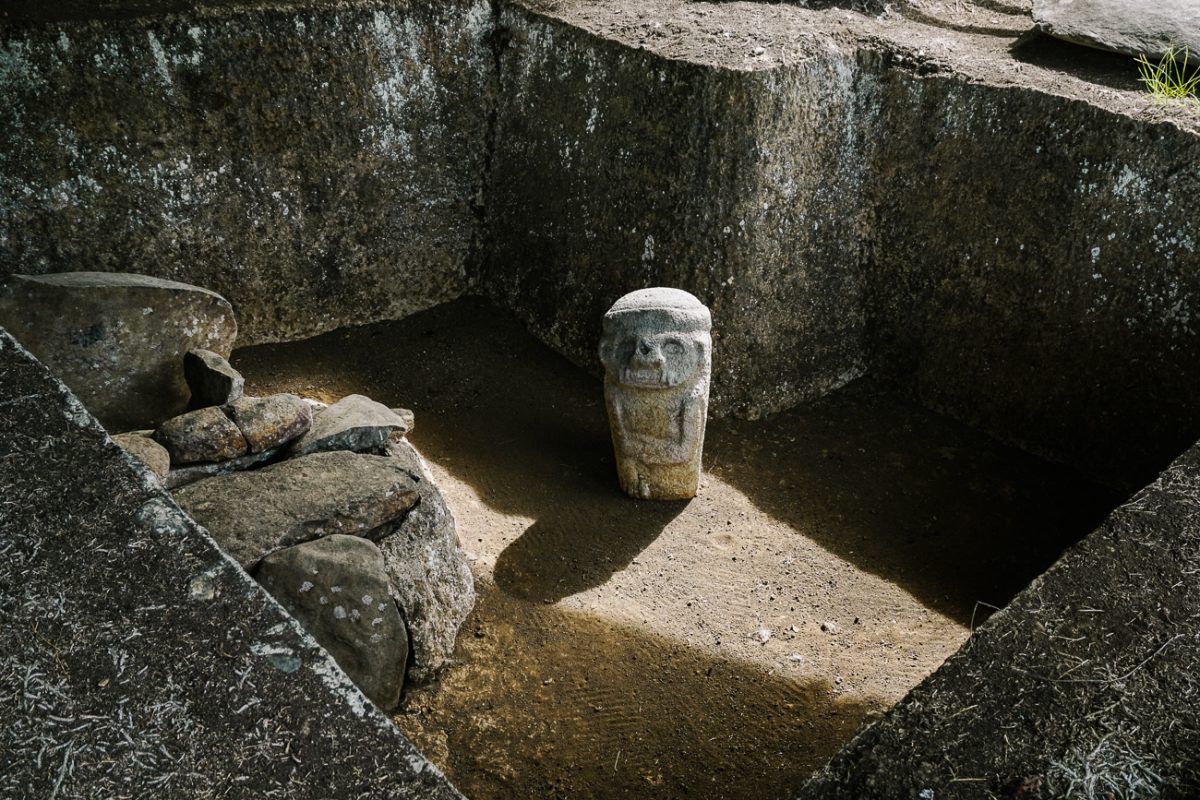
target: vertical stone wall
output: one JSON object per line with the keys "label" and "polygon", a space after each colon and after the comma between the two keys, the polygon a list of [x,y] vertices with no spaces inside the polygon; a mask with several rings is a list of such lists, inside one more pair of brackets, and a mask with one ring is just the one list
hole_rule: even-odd
{"label": "vertical stone wall", "polygon": [[1141,486],[1200,435],[1200,399],[1195,390],[1200,361],[1200,138],[1167,123],[1152,124],[1033,90],[968,83],[952,75],[918,77],[865,55],[869,69],[875,69],[881,111],[865,149],[873,177],[873,251],[868,274],[872,371],[902,381],[926,404],[1021,445],[1119,482]]}
{"label": "vertical stone wall", "polygon": [[618,296],[635,289],[661,284],[686,289],[710,306],[715,320],[712,413],[754,416],[822,394],[862,374],[863,312],[861,270],[865,230],[853,56],[815,58],[797,66],[756,72],[736,71],[657,56],[517,8],[506,8],[501,19],[510,38],[501,58],[502,98],[488,199],[489,235],[482,289],[524,319],[535,333],[584,367],[595,370],[600,317]]}
{"label": "vertical stone wall", "polygon": [[750,62],[709,39],[686,41],[688,57],[671,57],[518,3],[475,0],[230,6],[224,2],[173,16],[0,23],[0,169],[0,274],[90,269],[140,272],[209,286],[235,303],[245,343],[305,336],[347,324],[396,318],[476,289],[513,311],[549,344],[595,372],[600,317],[617,296],[650,285],[678,286],[699,296],[715,313],[712,415],[759,416],[823,394],[868,371],[898,382],[926,403],[1010,441],[1120,483],[1142,483],[1200,434],[1200,403],[1189,381],[1200,366],[1196,316],[1200,293],[1199,140],[1194,132],[1030,88],[975,79],[945,63],[922,63],[879,38],[798,33],[787,63]]}
{"label": "vertical stone wall", "polygon": [[196,283],[221,292],[235,304],[244,343],[301,337],[348,324],[398,317],[460,295],[467,284],[467,261],[476,242],[489,117],[495,78],[489,40],[494,21],[488,0],[455,0],[443,3],[367,3],[279,10],[244,8],[118,20],[6,23],[0,29],[0,191],[0,274],[87,270],[138,272]]}

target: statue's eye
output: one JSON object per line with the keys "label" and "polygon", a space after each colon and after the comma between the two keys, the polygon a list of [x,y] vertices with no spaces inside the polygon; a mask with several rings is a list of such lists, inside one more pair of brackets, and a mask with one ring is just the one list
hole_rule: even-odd
{"label": "statue's eye", "polygon": [[671,355],[681,355],[684,351],[684,346],[679,342],[673,340],[666,343],[663,348],[665,352]]}

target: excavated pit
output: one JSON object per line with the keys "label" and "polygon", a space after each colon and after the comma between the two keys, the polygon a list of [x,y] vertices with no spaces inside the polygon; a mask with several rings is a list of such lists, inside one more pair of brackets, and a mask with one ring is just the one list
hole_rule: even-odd
{"label": "excavated pit", "polygon": [[[236,358],[257,393],[286,390],[325,401],[355,391],[418,411],[414,441],[431,460],[472,552],[482,598],[441,687],[412,694],[398,724],[471,796],[907,796],[968,797],[1046,774],[1048,787],[1083,737],[1062,719],[1083,719],[1089,703],[1040,692],[1042,676],[1094,662],[1138,664],[1170,637],[1145,620],[1161,609],[1109,573],[1050,630],[1037,605],[1084,584],[1071,571],[1109,546],[1102,529],[1027,591],[1025,585],[1200,436],[1197,333],[1200,118],[1186,106],[1159,106],[1142,96],[1127,60],[1048,40],[1017,41],[1030,25],[1024,0],[941,0],[792,4],[663,0],[386,2],[76,1],[55,6],[17,1],[0,11],[0,139],[0,274],[89,269],[142,272],[208,286],[234,302],[246,345]],[[639,504],[617,493],[594,360],[599,317],[617,295],[647,285],[675,285],[697,294],[715,314],[713,407],[701,497],[689,504]],[[1101,653],[1084,649],[1012,684],[1000,639],[1028,661],[1066,646],[1109,598],[1142,626]],[[1188,695],[1189,687],[1147,685],[1139,702],[1103,699],[1120,743],[1166,730],[1186,744],[1169,713],[1143,720],[1145,698]],[[986,705],[997,718],[1019,700],[1047,738],[972,737],[971,709]],[[807,775],[958,650],[955,659],[799,791]],[[1188,553],[1127,571],[1182,578],[1161,594],[1186,609]],[[1191,542],[1186,513],[1137,523],[1166,541]],[[930,766],[907,735],[920,728],[930,753],[953,733],[960,760]],[[1196,459],[1181,458],[1161,501],[1184,505]],[[1026,604],[973,637],[970,629],[1020,591]],[[1187,786],[1190,766],[1155,765],[1171,786]]]}
{"label": "excavated pit", "polygon": [[532,338],[511,316],[470,297],[393,323],[342,330],[302,342],[242,349],[233,358],[254,393],[292,392],[326,401],[357,392],[414,407],[418,423],[410,438],[431,462],[471,559],[481,600],[459,634],[455,663],[436,686],[411,692],[396,723],[473,800],[512,797],[787,797],[861,728],[900,699],[963,643],[972,630],[1102,519],[1120,495],[923,409],[884,387],[862,380],[811,404],[755,422],[715,421],[710,425],[700,494],[694,501],[660,503],[629,500],[617,488],[600,383]]}

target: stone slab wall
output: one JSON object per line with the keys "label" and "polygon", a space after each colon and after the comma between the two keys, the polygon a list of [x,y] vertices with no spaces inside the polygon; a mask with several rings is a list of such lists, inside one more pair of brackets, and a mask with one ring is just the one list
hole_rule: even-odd
{"label": "stone slab wall", "polygon": [[598,320],[616,296],[656,283],[687,289],[712,307],[715,328],[712,414],[756,417],[822,394],[867,371],[896,382],[926,404],[1025,448],[1130,489],[1144,484],[1200,435],[1200,397],[1191,386],[1200,370],[1200,212],[1200,136],[1169,121],[1142,119],[1036,89],[979,81],[878,39],[829,40],[797,60],[764,68],[730,67],[698,43],[696,59],[667,57],[545,14],[505,7],[500,116],[487,205],[489,241],[481,286],[493,299],[516,312],[545,342],[594,371]]}
{"label": "stone slab wall", "polygon": [[880,112],[864,140],[872,178],[872,250],[867,277],[871,370],[906,385],[922,402],[1033,451],[1079,465],[1092,474],[1135,488],[1149,481],[1200,434],[1200,173],[1200,138],[1169,123],[1149,124],[1087,104],[1025,89],[968,83],[953,75],[918,76],[868,51],[863,56]]}
{"label": "stone slab wall", "polygon": [[0,796],[7,797],[302,798],[344,797],[437,800],[462,800],[445,779],[353,685],[330,657],[175,504],[141,463],[124,454],[64,386],[0,328],[0,594],[0,698]]}
{"label": "stone slab wall", "polygon": [[539,336],[588,370],[598,369],[599,321],[612,302],[629,291],[657,284],[686,289],[711,307],[714,319],[713,413],[754,416],[823,394],[861,374],[864,314],[861,274],[865,228],[853,53],[771,71],[734,71],[655,56],[519,8],[505,8],[501,18],[508,40],[501,62],[502,96],[488,200],[489,240],[482,286],[487,294],[518,314]]}
{"label": "stone slab wall", "polygon": [[461,295],[467,283],[467,263],[476,241],[494,70],[489,42],[493,14],[487,0],[454,0],[442,3],[357,3],[274,10],[267,8],[220,9],[134,19],[4,23],[0,30],[0,191],[0,278],[8,274],[87,270],[137,272],[194,283],[219,291],[235,305],[243,344],[300,337],[350,324],[399,317]]}
{"label": "stone slab wall", "polygon": [[952,800],[992,797],[1020,798],[1111,797],[1191,798],[1200,793],[1200,724],[1192,711],[1200,702],[1200,585],[1195,578],[1200,569],[1200,444],[1186,452],[1154,483],[1146,488],[971,636],[963,648],[883,718],[860,734],[806,785],[796,800],[864,800],[923,797]]}
{"label": "stone slab wall", "polygon": [[0,24],[0,99],[13,110],[0,123],[0,274],[86,269],[144,272],[213,287],[235,303],[245,343],[295,338],[350,324],[396,317],[477,290],[515,312],[547,343],[594,372],[601,314],[622,293],[656,283],[686,288],[711,306],[716,324],[711,414],[756,417],[817,397],[868,371],[897,382],[925,403],[1005,439],[1120,485],[1139,486],[1200,434],[1200,397],[1189,386],[1200,364],[1196,317],[1200,294],[1199,137],[1175,124],[968,74],[967,68],[911,53],[862,15],[771,7],[801,16],[781,63],[747,59],[737,29],[725,45],[667,0],[650,1],[648,15],[663,14],[671,33],[631,40],[614,21],[605,29],[516,0],[297,2],[280,7],[210,0],[184,13],[149,17],[8,21]]}

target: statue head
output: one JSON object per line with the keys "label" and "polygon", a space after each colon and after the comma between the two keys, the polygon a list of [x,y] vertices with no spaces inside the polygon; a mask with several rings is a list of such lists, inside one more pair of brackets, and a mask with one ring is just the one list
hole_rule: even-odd
{"label": "statue head", "polygon": [[652,288],[633,292],[620,298],[605,315],[600,350],[601,359],[610,378],[620,385],[642,389],[664,389],[688,385],[709,374],[711,347],[711,316],[707,308],[694,296],[682,290],[667,288]]}

